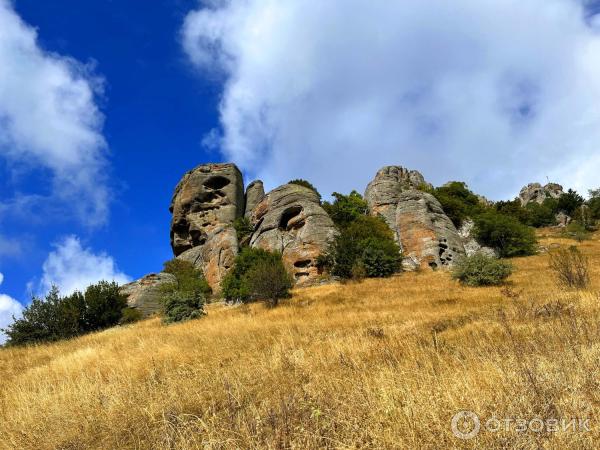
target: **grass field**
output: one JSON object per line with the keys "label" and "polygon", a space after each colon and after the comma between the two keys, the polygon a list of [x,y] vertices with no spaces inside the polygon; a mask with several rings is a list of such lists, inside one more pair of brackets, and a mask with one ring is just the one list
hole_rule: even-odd
{"label": "grass field", "polygon": [[[600,440],[600,240],[596,237],[577,246],[591,259],[592,285],[588,291],[562,291],[555,286],[546,254],[513,260],[517,270],[505,288],[465,288],[452,281],[446,272],[407,273],[387,280],[367,280],[359,284],[329,285],[297,290],[292,299],[271,311],[260,304],[232,307],[219,304],[210,305],[205,319],[167,327],[155,319],[61,343],[30,348],[0,350],[0,449],[194,449],[432,448],[488,448],[557,449],[598,448]],[[527,431],[485,428],[486,419],[544,420],[577,418],[588,419],[592,430],[538,431],[538,421]],[[479,414],[483,426],[478,436],[467,441],[454,437],[451,427],[452,416],[465,409]],[[545,236],[542,245],[572,245],[572,241]]]}

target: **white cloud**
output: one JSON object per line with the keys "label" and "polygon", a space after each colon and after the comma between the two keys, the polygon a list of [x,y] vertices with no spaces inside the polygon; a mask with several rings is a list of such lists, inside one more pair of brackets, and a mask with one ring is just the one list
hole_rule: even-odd
{"label": "white cloud", "polygon": [[77,290],[84,291],[87,286],[102,280],[113,281],[122,284],[130,282],[130,277],[119,271],[113,258],[103,252],[96,254],[90,249],[83,247],[79,238],[75,236],[68,236],[55,245],[55,250],[50,253],[43,265],[43,274],[41,282],[41,287],[44,292],[48,291],[53,284],[59,286],[61,294],[66,295],[70,294]]}
{"label": "white cloud", "polygon": [[[34,189],[19,200],[28,199],[37,205],[47,206],[48,201],[63,206],[62,214],[73,212],[87,224],[96,225],[106,221],[109,192],[106,183],[106,143],[101,133],[103,118],[95,103],[95,97],[101,90],[101,80],[93,75],[90,67],[70,58],[44,51],[38,44],[36,30],[21,20],[8,0],[0,0],[0,157],[7,161],[14,174],[22,176],[23,171],[42,170],[50,174],[52,182],[49,190],[37,171],[29,186]],[[0,202],[14,202],[14,199],[0,197]],[[40,192],[52,191],[47,197],[39,197]]]}
{"label": "white cloud", "polygon": [[224,84],[220,113],[223,134],[220,143],[224,157],[239,163],[246,172],[264,179],[271,186],[298,177],[310,179],[325,193],[363,188],[381,165],[399,164],[420,170],[437,185],[452,179],[465,180],[477,191],[495,198],[514,196],[524,183],[550,178],[583,191],[598,184],[600,160],[600,33],[585,23],[582,3],[574,0],[410,0],[400,1],[366,0],[308,1],[300,0],[213,1],[187,16],[182,31],[182,43],[191,61],[206,75],[222,75]]}
{"label": "white cloud", "polygon": [[[0,329],[4,328],[12,322],[12,318],[13,316],[17,317],[21,314],[22,308],[21,304],[16,300],[7,295],[0,293]],[[6,336],[0,332],[0,345],[4,343],[6,339]],[[4,280],[4,275],[0,272],[0,284],[1,286]]]}

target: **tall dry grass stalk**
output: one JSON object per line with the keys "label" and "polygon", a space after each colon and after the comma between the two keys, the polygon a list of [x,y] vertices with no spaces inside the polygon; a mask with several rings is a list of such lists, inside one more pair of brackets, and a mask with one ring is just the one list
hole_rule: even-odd
{"label": "tall dry grass stalk", "polygon": [[[404,274],[396,278],[297,290],[292,299],[271,310],[259,304],[239,307],[209,305],[207,318],[175,326],[164,326],[157,319],[52,345],[0,351],[0,449],[208,449],[425,448],[493,448],[550,449],[597,448],[600,437],[598,428],[600,397],[600,243],[596,238],[578,246],[592,263],[590,289],[578,292],[556,292],[546,255],[517,259],[510,286],[495,288],[462,288],[445,272]],[[481,431],[477,437],[466,442],[453,436],[450,425],[453,415],[462,410],[474,411],[483,418],[590,418],[592,432],[526,433]],[[544,243],[567,243],[547,237]]]}

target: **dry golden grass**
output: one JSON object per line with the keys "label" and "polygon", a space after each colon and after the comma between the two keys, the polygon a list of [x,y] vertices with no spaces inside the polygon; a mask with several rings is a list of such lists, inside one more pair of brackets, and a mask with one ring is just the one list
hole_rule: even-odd
{"label": "dry golden grass", "polygon": [[[367,280],[360,284],[322,286],[295,291],[293,299],[270,311],[261,305],[233,307],[211,304],[207,318],[175,326],[164,326],[156,319],[54,345],[0,350],[0,449],[178,449],[201,448],[227,449],[400,448],[496,448],[551,449],[598,448],[600,437],[597,424],[600,399],[600,242],[597,237],[578,246],[592,259],[592,288],[584,292],[560,292],[554,285],[547,254],[514,260],[518,269],[507,288],[463,288],[442,271],[406,274],[387,280]],[[482,431],[475,439],[463,441],[453,436],[450,425],[452,416],[460,410],[473,410],[483,418],[590,418],[591,432],[528,433]],[[547,236],[542,243],[573,244]]]}

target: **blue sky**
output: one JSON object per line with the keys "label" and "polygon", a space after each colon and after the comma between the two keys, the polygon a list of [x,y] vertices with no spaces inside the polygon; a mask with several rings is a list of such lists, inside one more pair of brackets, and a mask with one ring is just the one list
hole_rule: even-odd
{"label": "blue sky", "polygon": [[[220,159],[220,154],[208,154],[201,145],[204,134],[219,123],[216,114],[219,91],[214,79],[209,82],[194,73],[179,43],[178,33],[186,13],[197,4],[193,1],[161,0],[146,1],[70,0],[43,2],[35,0],[18,0],[15,10],[24,21],[38,29],[38,44],[44,50],[72,57],[84,63],[94,63],[94,73],[104,78],[104,93],[96,99],[105,119],[103,133],[109,148],[107,170],[112,199],[106,223],[91,226],[78,218],[69,217],[70,204],[58,205],[57,210],[37,218],[35,208],[23,217],[15,211],[5,213],[0,219],[0,236],[6,241],[18,241],[20,249],[0,254],[0,272],[5,276],[0,291],[22,301],[28,300],[28,283],[33,282],[35,290],[42,276],[42,266],[56,243],[69,235],[78,235],[83,247],[111,255],[122,271],[133,278],[161,269],[161,263],[171,257],[169,242],[169,204],[173,188],[183,173],[199,163]],[[43,193],[51,175],[37,166],[17,176],[0,154],[0,200],[6,201],[19,192]]]}
{"label": "blue sky", "polygon": [[600,167],[600,2],[573,0],[407,0],[402,2],[267,0],[206,1],[186,0],[52,0],[0,0],[0,316],[7,317],[29,299],[29,292],[40,292],[55,281],[67,292],[101,276],[126,281],[160,269],[162,262],[170,258],[168,208],[173,188],[184,172],[205,161],[234,161],[245,171],[246,183],[259,176],[269,189],[298,176],[310,180],[326,195],[334,191],[362,190],[381,165],[398,164],[420,170],[435,185],[454,179],[465,180],[474,190],[494,199],[511,198],[528,182],[550,179],[581,190],[597,187]]}

